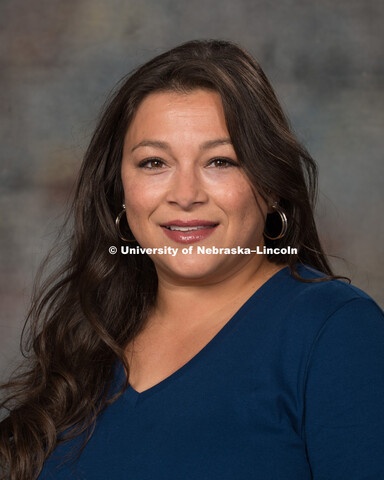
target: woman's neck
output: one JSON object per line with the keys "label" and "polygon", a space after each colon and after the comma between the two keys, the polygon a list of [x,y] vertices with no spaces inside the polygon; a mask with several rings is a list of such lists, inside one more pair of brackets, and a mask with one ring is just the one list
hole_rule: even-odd
{"label": "woman's neck", "polygon": [[206,318],[232,306],[237,309],[259,288],[271,277],[287,265],[277,265],[265,260],[257,262],[250,262],[243,268],[220,280],[196,283],[180,281],[158,272],[159,282],[156,302],[151,318],[160,323],[166,324],[171,327],[179,328],[183,325],[195,326],[200,322],[204,322]]}

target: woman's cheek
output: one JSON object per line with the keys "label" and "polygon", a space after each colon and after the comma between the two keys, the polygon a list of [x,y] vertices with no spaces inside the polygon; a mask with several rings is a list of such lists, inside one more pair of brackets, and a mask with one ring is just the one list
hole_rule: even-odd
{"label": "woman's cheek", "polygon": [[124,186],[126,205],[128,208],[128,204],[132,208],[136,208],[140,209],[141,206],[145,205],[148,197],[149,197],[152,190],[150,186],[145,182],[139,179],[137,180],[132,179],[130,182],[125,182],[123,186]]}

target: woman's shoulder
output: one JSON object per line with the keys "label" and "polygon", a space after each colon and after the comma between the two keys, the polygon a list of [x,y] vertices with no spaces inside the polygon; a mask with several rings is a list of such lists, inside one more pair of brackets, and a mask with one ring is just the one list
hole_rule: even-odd
{"label": "woman's shoulder", "polygon": [[280,331],[284,331],[287,337],[291,337],[296,342],[311,342],[326,324],[330,324],[333,321],[343,325],[348,329],[353,328],[352,324],[359,325],[363,328],[370,328],[369,324],[373,322],[378,329],[384,328],[384,313],[377,303],[366,293],[357,287],[339,279],[325,279],[326,275],[307,265],[297,265],[297,272],[304,281],[297,278],[292,274],[289,268],[285,268],[278,273],[274,287],[270,289],[263,313],[268,314],[271,327]]}
{"label": "woman's shoulder", "polygon": [[286,276],[288,280],[286,286],[288,291],[290,291],[290,303],[295,304],[297,308],[302,308],[322,312],[329,315],[351,302],[358,309],[364,308],[368,305],[382,313],[381,309],[372,297],[359,288],[341,279],[335,278],[327,279],[325,274],[307,265],[300,265],[297,265],[297,272],[304,281],[295,278],[288,270]]}

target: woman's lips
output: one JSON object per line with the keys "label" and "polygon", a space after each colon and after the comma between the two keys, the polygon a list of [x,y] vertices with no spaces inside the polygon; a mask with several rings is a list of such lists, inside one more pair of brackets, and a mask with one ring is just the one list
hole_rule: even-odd
{"label": "woman's lips", "polygon": [[190,243],[194,243],[205,239],[211,235],[215,230],[218,224],[212,222],[202,221],[178,221],[174,222],[169,222],[166,224],[160,225],[166,235],[172,240],[178,243],[186,244]]}

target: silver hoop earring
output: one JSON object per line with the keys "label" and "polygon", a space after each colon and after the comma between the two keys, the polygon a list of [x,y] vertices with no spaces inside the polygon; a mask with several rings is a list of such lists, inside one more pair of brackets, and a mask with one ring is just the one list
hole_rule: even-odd
{"label": "silver hoop earring", "polygon": [[123,241],[130,242],[136,242],[136,239],[128,239],[123,236],[120,229],[120,221],[122,217],[126,212],[126,208],[124,203],[121,205],[123,206],[123,210],[119,213],[115,220],[115,222],[117,230],[119,236]]}
{"label": "silver hoop earring", "polygon": [[280,239],[284,237],[287,231],[288,227],[288,223],[286,214],[278,204],[279,203],[275,202],[272,204],[272,208],[276,211],[275,212],[279,214],[281,221],[282,224],[280,233],[277,236],[273,237],[269,236],[264,230],[264,233],[263,233],[265,237],[271,240],[276,240]]}

